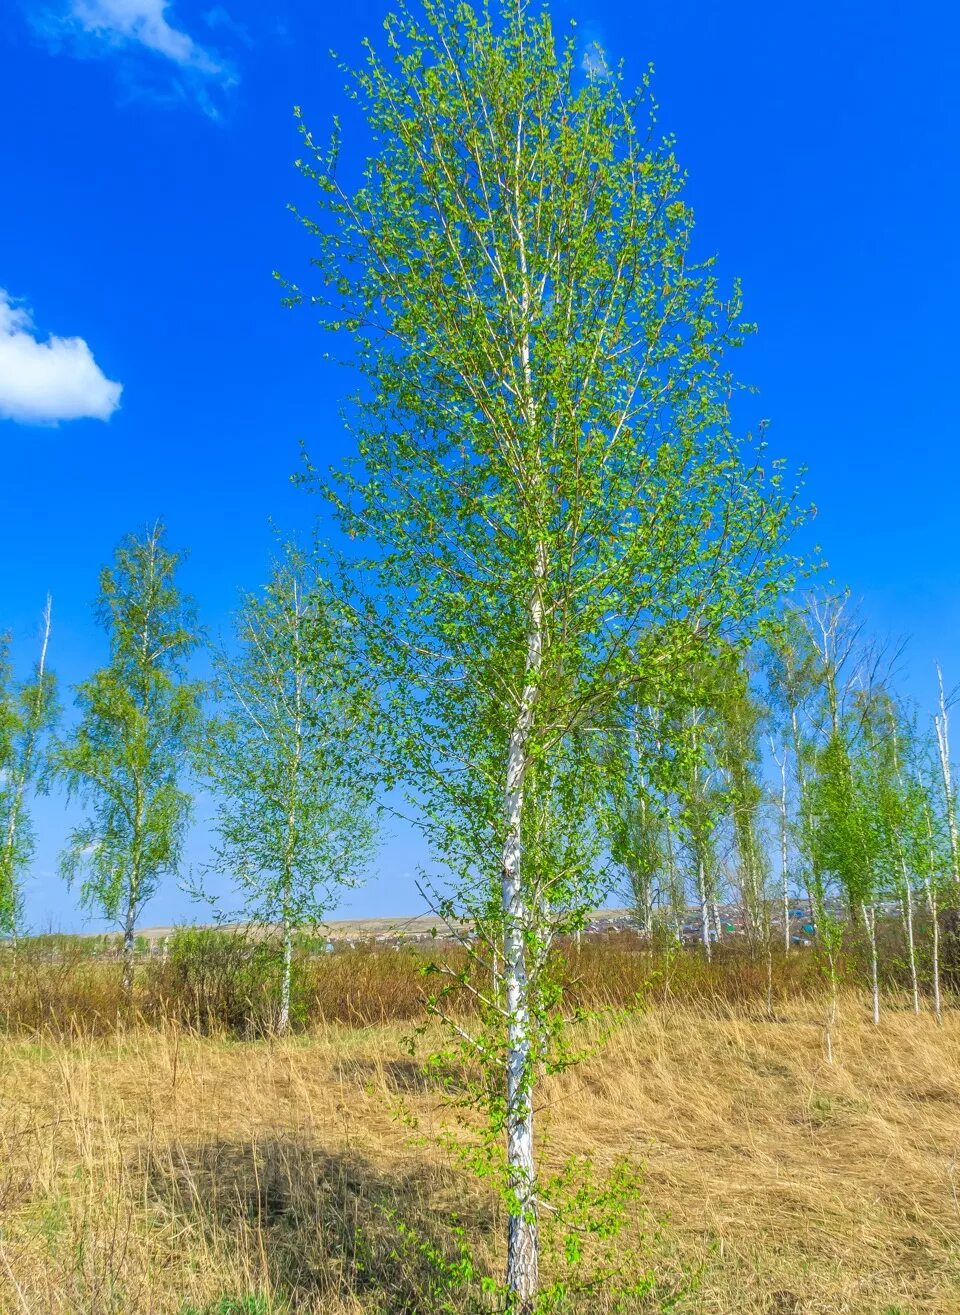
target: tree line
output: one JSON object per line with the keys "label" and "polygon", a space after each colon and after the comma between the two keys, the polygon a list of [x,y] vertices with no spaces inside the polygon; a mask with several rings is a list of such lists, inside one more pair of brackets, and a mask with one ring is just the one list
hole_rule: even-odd
{"label": "tree line", "polygon": [[[177,869],[189,807],[182,768],[199,756],[218,800],[216,862],[237,879],[250,915],[291,929],[321,914],[366,864],[384,798],[404,800],[435,860],[422,889],[465,950],[467,969],[441,966],[432,1005],[478,1082],[469,1091],[486,1115],[472,1164],[493,1177],[507,1206],[505,1301],[525,1313],[544,1299],[539,1270],[543,1229],[603,1213],[611,1190],[539,1171],[534,1134],[542,1079],[575,1062],[554,948],[624,879],[644,930],[676,940],[694,899],[709,955],[724,895],[736,891],[751,942],[771,953],[778,914],[787,952],[790,899],[808,896],[816,941],[833,965],[849,925],[863,926],[877,979],[878,919],[887,900],[902,906],[914,964],[919,906],[935,938],[957,900],[957,845],[945,698],[936,716],[936,749],[895,693],[842,598],[790,604],[803,571],[792,533],[806,513],[783,463],[770,457],[764,427],[744,434],[735,352],[750,331],[738,285],[722,286],[712,259],[699,258],[675,145],[656,130],[649,74],[633,93],[603,59],[584,64],[576,39],[557,39],[548,13],[507,2],[499,12],[431,0],[387,20],[384,47],[344,74],[377,149],[360,175],[342,168],[340,129],[318,141],[301,118],[301,173],[313,204],[296,213],[314,247],[309,287],[285,281],[285,301],[308,305],[360,381],[346,411],[353,455],[330,473],[305,463],[300,482],[323,501],[345,550],[285,551],[264,590],[243,602],[234,650],[216,655],[216,712],[209,717],[186,665],[200,638],[194,609],[176,585],[177,558],[159,528],[124,542],[101,577],[97,612],[109,635],[109,662],[76,690],[77,725],[55,731],[56,688],[46,665],[3,697],[4,927],[13,932],[31,843],[25,804],[28,781],[60,780],[85,809],[63,861],[89,904],[123,923],[129,984],[135,921],[160,880]],[[447,1009],[451,991],[473,994],[472,1022]]]}
{"label": "tree line", "polygon": [[60,732],[57,684],[47,662],[51,604],[45,610],[41,655],[32,678],[17,685],[6,662],[0,663],[0,763],[3,769],[0,808],[6,838],[0,877],[1,932],[15,940],[22,921],[24,879],[34,847],[25,795],[28,787],[59,785],[82,806],[83,818],[71,831],[59,865],[68,882],[78,881],[83,907],[123,927],[123,989],[132,992],[136,927],[162,879],[178,876],[192,800],[184,781],[190,774],[216,794],[216,837],[212,868],[235,879],[241,917],[281,927],[285,954],[278,1028],[284,1032],[289,1018],[291,949],[296,931],[321,920],[339,891],[359,876],[368,860],[374,833],[374,777],[365,758],[363,696],[347,670],[326,588],[301,552],[286,548],[260,593],[245,598],[236,616],[234,651],[212,649],[213,679],[204,684],[189,677],[188,660],[204,642],[195,607],[176,579],[182,555],[168,548],[162,524],[125,538],[100,576],[96,613],[108,639],[108,662],[74,689],[75,725]]}

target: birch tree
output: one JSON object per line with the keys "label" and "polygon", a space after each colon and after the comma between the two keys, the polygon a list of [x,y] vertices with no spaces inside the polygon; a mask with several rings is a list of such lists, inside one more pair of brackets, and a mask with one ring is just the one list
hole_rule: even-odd
{"label": "birch tree", "polygon": [[237,881],[245,918],[281,928],[283,960],[277,1029],[283,1035],[290,1022],[293,942],[297,929],[321,924],[347,888],[356,884],[371,856],[375,831],[368,702],[350,667],[348,638],[328,586],[302,554],[291,548],[276,562],[263,592],[246,598],[236,620],[236,653],[219,652],[215,658],[218,716],[212,724],[206,770],[217,797],[217,866]]}
{"label": "birch tree", "polygon": [[950,871],[951,880],[939,913],[942,924],[943,954],[944,965],[955,989],[960,980],[960,840],[958,834],[956,792],[950,753],[949,712],[953,698],[945,693],[941,666],[936,664],[938,687],[938,710],[934,717],[938,759],[942,786],[942,800],[941,809],[949,839]]}
{"label": "birch tree", "polygon": [[768,893],[768,869],[762,811],[765,793],[762,777],[761,732],[764,710],[752,690],[749,670],[742,662],[728,661],[722,667],[718,691],[717,744],[718,757],[726,780],[726,808],[732,829],[737,865],[738,884],[746,929],[752,949],[766,947],[769,967],[771,935]]}
{"label": "birch tree", "polygon": [[185,679],[185,661],[200,641],[193,602],[182,594],[175,579],[182,556],[166,548],[164,527],[158,523],[140,538],[130,535],[120,543],[112,564],[102,569],[95,614],[109,637],[108,663],[75,689],[79,721],[55,747],[52,760],[55,774],[84,808],[86,816],[71,832],[60,864],[68,883],[79,877],[82,905],[103,917],[120,922],[123,932],[123,988],[129,999],[132,990],[136,920],[164,877],[177,871],[192,801],[180,782],[199,718],[200,686]]}
{"label": "birch tree", "polygon": [[615,709],[630,684],[667,685],[700,646],[722,632],[731,643],[773,606],[790,573],[783,545],[795,513],[779,467],[733,431],[729,355],[745,333],[739,293],[722,291],[710,265],[697,264],[691,252],[692,218],[671,144],[655,137],[645,90],[630,97],[615,74],[584,77],[574,43],[558,46],[549,17],[510,3],[499,15],[438,2],[386,21],[386,49],[348,77],[377,144],[377,154],[355,186],[338,170],[339,134],[327,148],[305,129],[303,171],[317,186],[319,211],[300,215],[313,237],[321,287],[308,296],[325,327],[352,338],[364,386],[351,413],[358,458],[325,487],[345,532],[356,541],[353,608],[365,627],[366,658],[389,698],[397,766],[451,889],[442,909],[472,922],[470,953],[503,960],[498,994],[482,1004],[480,1030],[462,1039],[487,1068],[487,1124],[500,1141],[507,1220],[506,1288],[514,1311],[532,1310],[539,1285],[541,1200],[548,1189],[534,1154],[535,1092],[544,1067],[564,1064],[559,986],[550,980],[553,938],[582,924],[605,872],[596,821],[604,781],[590,739],[619,734]]}
{"label": "birch tree", "polygon": [[21,878],[33,854],[35,841],[27,809],[29,791],[41,772],[44,743],[54,724],[58,713],[55,678],[49,669],[47,660],[51,625],[51,603],[48,597],[43,614],[39,656],[32,677],[18,686],[13,684],[6,655],[0,646],[0,829],[0,934],[16,938],[22,911]]}
{"label": "birch tree", "polygon": [[661,706],[625,699],[617,719],[623,729],[608,746],[606,752],[623,756],[603,763],[608,779],[604,826],[613,862],[624,876],[623,888],[639,928],[648,937],[665,932],[677,940],[685,901],[674,889],[677,877],[673,857],[675,823],[671,810],[671,796],[676,774],[672,749],[666,738],[670,731]]}

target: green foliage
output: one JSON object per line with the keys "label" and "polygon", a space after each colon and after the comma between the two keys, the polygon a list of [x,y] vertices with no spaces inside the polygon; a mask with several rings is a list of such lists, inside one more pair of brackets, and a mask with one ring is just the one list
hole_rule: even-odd
{"label": "green foliage", "polygon": [[282,951],[276,940],[255,939],[244,932],[194,927],[177,928],[168,945],[164,962],[154,972],[154,989],[158,988],[171,1014],[203,1032],[229,1031],[240,1036],[266,1035],[272,1031],[276,1013],[276,995],[282,969]]}
{"label": "green foliage", "polygon": [[157,524],[140,539],[130,536],[119,545],[112,565],[102,569],[96,613],[109,638],[108,663],[77,687],[74,700],[81,716],[74,730],[54,747],[53,764],[56,775],[85,806],[87,817],[73,830],[60,863],[67,881],[80,877],[83,905],[111,919],[122,919],[131,950],[135,920],[164,875],[176,872],[191,803],[179,780],[199,715],[200,687],[184,679],[184,662],[199,641],[193,604],[180,593],[175,578],[181,556],[165,548],[163,527]]}
{"label": "green foliage", "polygon": [[[602,807],[612,765],[626,760],[608,745],[627,733],[619,715],[627,691],[675,698],[689,668],[718,646],[740,645],[771,612],[793,573],[785,543],[796,515],[782,466],[733,431],[730,354],[747,332],[738,289],[724,294],[710,266],[691,259],[692,220],[671,142],[655,138],[648,84],[631,97],[617,75],[583,78],[573,42],[558,45],[548,15],[506,4],[500,13],[427,2],[422,20],[404,9],[386,22],[386,55],[373,51],[349,83],[377,143],[377,156],[350,192],[337,175],[337,138],[324,150],[305,128],[303,172],[318,188],[319,216],[306,217],[322,287],[309,298],[326,328],[350,336],[364,385],[352,412],[359,454],[336,479],[320,483],[357,555],[343,575],[357,648],[384,701],[389,779],[401,783],[451,886],[430,896],[452,927],[471,926],[470,951],[490,983],[476,990],[479,1026],[455,1034],[487,1073],[488,1162],[508,1129],[508,1161],[497,1175],[514,1221],[534,1214],[531,1170],[517,1168],[516,1132],[531,1123],[536,1077],[576,1057],[564,1039],[563,988],[551,972],[553,939],[578,930],[611,884]],[[453,991],[473,986],[454,972]]]}
{"label": "green foliage", "polygon": [[35,839],[27,807],[27,793],[30,787],[43,784],[45,743],[59,715],[55,676],[48,670],[46,661],[50,627],[50,606],[49,599],[45,610],[40,655],[31,678],[18,684],[14,682],[8,655],[8,639],[0,635],[0,937],[16,934],[21,916],[21,878],[34,853]]}
{"label": "green foliage", "polygon": [[242,1297],[224,1296],[217,1301],[201,1308],[191,1305],[182,1308],[180,1315],[282,1315],[285,1307],[276,1303],[261,1295],[250,1294]]}
{"label": "green foliage", "polygon": [[320,923],[346,887],[353,886],[369,861],[375,833],[369,702],[349,664],[350,640],[332,592],[302,554],[291,548],[277,564],[262,594],[246,598],[236,624],[239,647],[234,656],[221,651],[215,657],[218,716],[210,725],[204,767],[217,796],[218,867],[236,878],[245,918],[295,927]]}

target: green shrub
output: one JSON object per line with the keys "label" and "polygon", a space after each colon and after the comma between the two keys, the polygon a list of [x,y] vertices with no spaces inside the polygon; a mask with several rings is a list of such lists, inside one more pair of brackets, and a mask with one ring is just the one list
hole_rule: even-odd
{"label": "green shrub", "polygon": [[255,938],[243,930],[224,930],[201,928],[179,928],[170,939],[164,963],[151,965],[145,985],[145,1013],[159,1012],[201,1032],[230,1031],[246,1037],[263,1035],[272,1030],[276,1018],[281,966],[281,950],[275,941]]}
{"label": "green shrub", "polygon": [[183,1308],[180,1315],[281,1315],[280,1308],[274,1304],[270,1304],[265,1297],[252,1294],[241,1297],[223,1297],[211,1305],[200,1308],[191,1305]]}

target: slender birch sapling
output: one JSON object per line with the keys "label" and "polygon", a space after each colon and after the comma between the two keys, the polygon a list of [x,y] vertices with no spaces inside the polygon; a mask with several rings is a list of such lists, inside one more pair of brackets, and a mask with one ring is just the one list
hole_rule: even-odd
{"label": "slender birch sapling", "polygon": [[6,654],[0,648],[0,935],[16,938],[21,916],[22,900],[21,879],[34,851],[34,838],[27,809],[29,789],[37,782],[43,766],[44,742],[55,722],[58,712],[55,678],[49,669],[47,660],[51,625],[51,603],[48,597],[43,613],[39,655],[32,678],[17,686],[11,684]]}
{"label": "slender birch sapling", "polygon": [[748,939],[753,953],[762,947],[767,957],[768,982],[772,983],[770,902],[768,896],[768,866],[764,828],[761,733],[765,712],[752,687],[750,667],[736,654],[729,654],[721,663],[717,681],[716,720],[717,756],[725,781],[725,803],[733,838],[739,896]]}
{"label": "slender birch sapling", "polygon": [[293,943],[298,928],[319,926],[347,888],[356,884],[371,856],[376,832],[368,702],[355,677],[346,625],[327,584],[300,552],[290,547],[276,563],[262,592],[245,598],[236,620],[236,651],[215,654],[218,714],[210,729],[206,772],[217,795],[218,867],[236,879],[245,918],[281,928],[283,958],[277,1028],[283,1034],[290,1022]]}
{"label": "slender birch sapling", "polygon": [[167,549],[163,525],[157,524],[141,537],[129,536],[120,543],[112,564],[102,569],[95,613],[109,638],[109,661],[74,691],[79,723],[54,748],[52,763],[56,775],[84,807],[86,816],[72,831],[60,865],[68,882],[80,876],[82,904],[109,920],[119,920],[123,930],[123,987],[128,1000],[132,994],[136,922],[144,906],[155,893],[162,878],[177,871],[192,798],[180,784],[199,718],[200,686],[186,679],[185,662],[200,640],[193,602],[181,593],[176,578],[182,555]]}
{"label": "slender birch sapling", "polygon": [[934,717],[942,790],[942,812],[945,819],[950,848],[950,887],[945,891],[940,911],[943,964],[946,973],[955,989],[960,985],[960,840],[958,832],[956,791],[950,753],[949,724],[949,712],[954,695],[946,696],[941,666],[937,663],[938,695],[938,710]]}
{"label": "slender birch sapling", "polygon": [[502,1182],[507,1208],[506,1288],[514,1311],[532,1310],[540,1283],[540,1193],[534,1138],[536,1085],[545,1065],[563,1065],[560,994],[551,976],[553,938],[581,926],[598,891],[597,819],[604,759],[588,742],[616,732],[614,709],[630,684],[644,678],[656,689],[704,639],[746,630],[775,603],[791,572],[783,544],[796,514],[780,468],[732,432],[729,354],[744,334],[739,294],[723,294],[710,268],[694,264],[690,251],[692,222],[671,144],[655,139],[645,93],[626,95],[618,75],[584,76],[574,42],[558,45],[548,16],[509,2],[498,14],[429,0],[418,17],[406,9],[386,22],[386,55],[373,50],[349,83],[377,143],[377,154],[355,186],[337,172],[338,135],[327,150],[305,128],[302,172],[316,184],[320,211],[300,216],[314,238],[321,289],[309,296],[325,327],[352,338],[365,384],[352,413],[360,451],[340,477],[322,483],[357,550],[353,607],[365,626],[367,661],[389,695],[397,775],[406,781],[438,861],[454,881],[447,909],[472,921],[471,952],[503,961],[484,1034],[464,1040],[485,1067],[489,1126],[502,1141]]}

